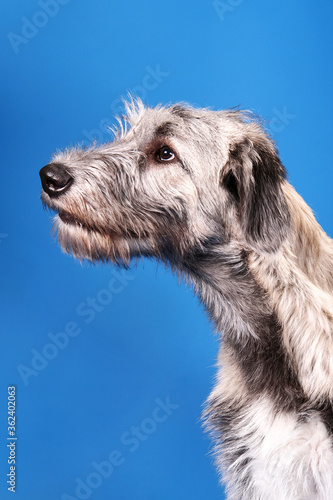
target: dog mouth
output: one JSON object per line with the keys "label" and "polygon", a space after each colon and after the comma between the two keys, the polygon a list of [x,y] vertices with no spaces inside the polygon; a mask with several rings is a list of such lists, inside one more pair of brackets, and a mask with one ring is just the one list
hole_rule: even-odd
{"label": "dog mouth", "polygon": [[107,233],[114,238],[119,235],[112,231],[106,231],[101,228],[99,228],[94,225],[85,223],[75,216],[68,212],[63,209],[60,209],[56,211],[59,218],[61,222],[65,224],[66,227],[71,228],[69,227],[80,229],[90,233],[97,233],[103,235]]}
{"label": "dog mouth", "polygon": [[65,223],[68,224],[80,225],[81,224],[74,216],[67,212],[63,210],[59,210],[58,214],[60,219]]}
{"label": "dog mouth", "polygon": [[82,227],[86,227],[88,230],[88,226],[87,226],[80,221],[71,214],[62,209],[61,208],[58,212],[58,215],[62,222],[69,225],[74,225]]}
{"label": "dog mouth", "polygon": [[[58,217],[63,224],[65,224],[66,227],[71,228],[69,227],[76,228],[83,230],[82,229],[88,232],[93,232],[102,234],[106,233],[102,229],[92,225],[93,224],[88,224],[83,222],[78,218],[70,213],[62,209],[58,209],[57,212]],[[112,232],[112,236],[115,236],[115,233]]]}
{"label": "dog mouth", "polygon": [[[86,231],[91,232],[98,233],[102,235],[106,235],[110,236],[114,239],[124,238],[139,239],[139,236],[135,233],[133,231],[127,230],[126,234],[119,230],[110,229],[106,230],[101,228],[99,228],[93,225],[84,223],[79,219],[70,213],[60,208],[57,212],[59,218],[66,226],[71,227],[75,227],[86,230]],[[146,233],[144,236],[147,237]]]}

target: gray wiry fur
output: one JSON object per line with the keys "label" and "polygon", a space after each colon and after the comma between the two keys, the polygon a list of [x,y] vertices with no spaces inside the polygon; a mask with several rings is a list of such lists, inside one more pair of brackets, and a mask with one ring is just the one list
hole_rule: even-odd
{"label": "gray wiry fur", "polygon": [[[133,257],[144,256],[154,257],[170,264],[172,268],[192,284],[222,337],[216,386],[208,400],[203,418],[216,443],[216,461],[230,500],[333,500],[332,406],[333,396],[333,244],[314,219],[312,212],[287,181],[275,147],[258,122],[247,114],[237,111],[213,111],[177,105],[167,107],[145,108],[139,100],[127,105],[127,115],[114,142],[87,149],[74,148],[55,155],[47,168],[63,169],[70,179],[63,191],[55,194],[49,191],[44,174],[42,200],[47,206],[56,211],[55,226],[62,249],[80,259],[109,261],[125,264]],[[163,161],[161,152],[166,145],[171,151]]]}

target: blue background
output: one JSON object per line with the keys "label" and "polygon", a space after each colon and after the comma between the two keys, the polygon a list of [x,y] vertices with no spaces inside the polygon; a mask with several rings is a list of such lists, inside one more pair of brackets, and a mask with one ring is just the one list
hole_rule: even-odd
{"label": "blue background", "polygon": [[[51,218],[41,207],[38,170],[48,162],[52,151],[97,137],[105,141],[109,137],[105,126],[120,109],[119,98],[131,90],[150,105],[179,101],[218,109],[240,105],[264,116],[277,143],[292,183],[310,205],[328,234],[333,235],[331,142],[333,134],[332,113],[332,2],[305,1],[227,0],[223,3],[171,0],[167,2],[65,1],[48,3],[22,0],[6,3],[1,25],[1,198],[0,251],[1,263],[0,498],[12,498],[6,488],[7,458],[7,385],[17,386],[17,500],[51,500],[71,498],[168,500],[172,499],[211,500],[224,498],[209,453],[211,443],[200,427],[201,406],[212,387],[218,344],[197,299],[164,268],[151,262],[140,263],[138,267],[124,273],[127,282],[105,307],[100,304],[113,272],[112,266],[83,266],[62,253],[50,236]],[[48,334],[62,332],[69,322],[76,322],[81,332],[24,382],[18,371],[19,364],[31,368],[34,349],[40,354],[50,341]],[[106,461],[113,450],[122,452],[123,462],[98,486],[75,495],[76,479],[94,481],[94,462]],[[139,424],[150,430],[134,451],[120,441],[123,434]],[[157,399],[177,405],[165,421],[149,428]],[[76,309],[90,298],[99,298],[99,310],[91,322]]]}

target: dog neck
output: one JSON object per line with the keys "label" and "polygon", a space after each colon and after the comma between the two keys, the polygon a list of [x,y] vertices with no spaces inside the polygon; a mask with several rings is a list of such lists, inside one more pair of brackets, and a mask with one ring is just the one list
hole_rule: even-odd
{"label": "dog neck", "polygon": [[267,294],[255,279],[248,266],[248,256],[243,252],[237,253],[224,253],[220,252],[213,257],[206,255],[192,260],[192,265],[187,263],[186,273],[190,280],[196,293],[204,305],[221,336],[223,347],[234,353],[233,357],[244,377],[248,394],[258,397],[266,392],[278,406],[287,410],[294,408],[295,404],[300,406],[304,403],[305,396],[296,374],[291,367],[286,350],[284,349],[282,327],[274,310],[269,304]]}
{"label": "dog neck", "polygon": [[249,269],[247,261],[248,253],[232,248],[212,252],[196,254],[194,258],[184,260],[182,264],[182,270],[188,277],[193,287],[209,314],[215,325],[217,331],[233,337],[246,338],[250,336],[257,339],[262,328],[262,324],[268,325],[273,312],[267,304],[266,294],[256,281]]}

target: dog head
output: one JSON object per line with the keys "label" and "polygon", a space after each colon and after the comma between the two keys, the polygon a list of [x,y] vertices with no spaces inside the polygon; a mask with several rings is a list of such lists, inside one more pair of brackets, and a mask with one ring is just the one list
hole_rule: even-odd
{"label": "dog head", "polygon": [[281,188],[286,176],[273,143],[255,120],[249,120],[247,115],[237,111],[219,111],[203,110],[177,105],[167,107],[145,108],[139,100],[126,105],[127,113],[113,142],[85,149],[75,148],[54,155],[51,162],[40,171],[43,203],[56,212],[55,227],[63,249],[82,259],[115,261],[123,263],[136,256],[153,256],[173,261],[186,258],[195,249],[203,252],[214,245],[236,244],[240,248],[262,252],[275,252],[287,236],[289,225],[289,213]]}

